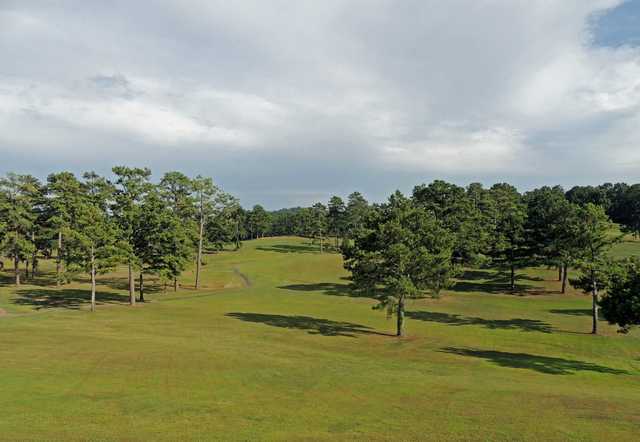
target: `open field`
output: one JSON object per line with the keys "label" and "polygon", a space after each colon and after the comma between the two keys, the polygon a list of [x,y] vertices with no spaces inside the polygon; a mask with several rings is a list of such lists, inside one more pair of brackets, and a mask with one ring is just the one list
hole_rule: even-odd
{"label": "open field", "polygon": [[[407,338],[393,338],[394,321],[371,309],[374,300],[353,296],[339,254],[318,254],[316,246],[301,238],[270,238],[246,242],[241,251],[208,255],[203,290],[192,290],[193,274],[186,274],[178,294],[156,287],[145,305],[125,306],[125,272],[100,277],[97,313],[88,312],[88,284],[77,283],[58,289],[46,286],[50,274],[15,290],[9,272],[1,273],[0,302],[0,440],[59,440],[294,439],[425,440],[637,440],[640,427],[640,334],[619,335],[614,327],[602,323],[602,336],[590,336],[590,298],[573,292],[560,296],[555,269],[534,268],[520,274],[518,295],[505,294],[506,279],[492,270],[470,270],[440,299],[413,300],[408,307]],[[640,253],[640,241],[620,243],[615,254],[624,256]]]}

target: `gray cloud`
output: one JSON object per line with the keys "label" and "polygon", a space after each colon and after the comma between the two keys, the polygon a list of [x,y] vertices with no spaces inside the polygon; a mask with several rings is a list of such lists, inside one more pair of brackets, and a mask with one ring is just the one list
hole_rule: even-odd
{"label": "gray cloud", "polygon": [[148,165],[158,173],[173,169],[211,175],[228,190],[236,192],[246,205],[262,201],[271,207],[304,203],[358,190],[378,200],[397,188],[408,190],[416,183],[442,177],[459,182],[508,180],[526,188],[544,183],[566,184],[640,179],[640,49],[627,45],[597,46],[593,17],[615,10],[620,0],[522,1],[358,1],[197,2],[193,1],[101,2],[69,1],[62,7],[46,1],[6,1],[0,4],[0,150],[3,169],[44,174],[54,169],[95,170],[106,173],[112,164]]}

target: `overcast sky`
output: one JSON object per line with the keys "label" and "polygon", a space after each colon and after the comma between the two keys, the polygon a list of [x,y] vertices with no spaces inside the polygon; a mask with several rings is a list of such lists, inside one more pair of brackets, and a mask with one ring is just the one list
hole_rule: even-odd
{"label": "overcast sky", "polygon": [[509,181],[524,189],[544,184],[574,185],[610,181],[640,181],[640,0],[422,0],[92,1],[0,0],[0,170],[34,174],[40,177],[59,170],[108,172],[116,164],[151,167],[156,177],[169,170],[212,176],[222,187],[240,197],[245,207],[259,202],[269,208],[308,204],[358,190],[373,200],[381,200],[397,188],[407,192],[416,184],[440,178],[459,183]]}

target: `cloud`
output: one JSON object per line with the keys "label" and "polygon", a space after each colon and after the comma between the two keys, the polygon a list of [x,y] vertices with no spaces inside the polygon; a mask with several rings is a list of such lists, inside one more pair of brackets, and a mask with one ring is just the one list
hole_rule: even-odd
{"label": "cloud", "polygon": [[3,169],[42,173],[47,167],[108,170],[110,164],[133,163],[152,166],[160,172],[178,168],[187,172],[211,174],[250,205],[266,197],[273,206],[300,202],[305,197],[362,190],[376,200],[398,187],[406,190],[417,181],[446,178],[460,182],[513,180],[523,186],[640,179],[638,145],[640,138],[640,48],[627,45],[597,46],[594,22],[623,3],[616,0],[525,1],[457,0],[448,2],[408,0],[400,3],[389,0],[238,2],[157,1],[148,3],[71,1],[61,7],[38,1],[5,1],[0,9],[0,119],[0,152],[5,158]]}

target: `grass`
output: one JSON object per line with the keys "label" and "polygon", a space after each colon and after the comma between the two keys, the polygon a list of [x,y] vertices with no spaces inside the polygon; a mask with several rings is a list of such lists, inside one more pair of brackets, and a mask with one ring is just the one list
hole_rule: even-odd
{"label": "grass", "polygon": [[[492,270],[470,270],[440,299],[413,300],[408,307],[407,338],[393,338],[394,322],[371,308],[375,301],[353,294],[337,253],[317,254],[317,247],[300,238],[274,238],[246,242],[241,252],[225,252],[207,257],[203,290],[193,290],[193,273],[186,274],[178,294],[156,284],[146,303],[133,308],[126,305],[124,270],[100,278],[97,313],[88,312],[87,280],[58,289],[46,286],[52,270],[50,262],[42,267],[49,273],[17,290],[10,285],[10,273],[5,273],[0,288],[0,306],[6,313],[0,317],[0,440],[175,440],[179,439],[270,440],[391,440],[636,440],[640,427],[640,337],[637,332],[624,336],[603,321],[602,336],[590,336],[589,297],[573,292],[560,296],[556,270],[542,268],[528,269],[518,278],[519,294],[507,294],[504,276]],[[620,254],[639,253],[640,243],[631,243]]]}

